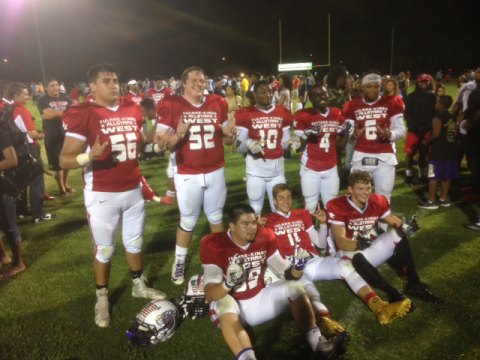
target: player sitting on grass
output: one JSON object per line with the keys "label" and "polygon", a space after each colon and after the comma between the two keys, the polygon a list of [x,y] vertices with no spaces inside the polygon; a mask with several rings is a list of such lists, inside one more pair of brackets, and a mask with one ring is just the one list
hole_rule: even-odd
{"label": "player sitting on grass", "polygon": [[[200,257],[204,270],[205,295],[209,302],[212,321],[221,328],[224,339],[238,360],[252,360],[256,359],[249,336],[243,325],[255,326],[275,318],[286,309],[290,308],[296,324],[302,334],[304,334],[313,352],[325,358],[330,358],[335,355],[346,336],[345,332],[329,339],[324,338],[317,326],[313,310],[300,278],[308,259],[300,255],[305,250],[299,250],[293,265],[282,257],[278,250],[275,234],[269,228],[258,228],[255,212],[251,206],[241,204],[232,207],[229,212],[229,231],[211,234],[203,238],[200,245]],[[265,288],[264,274],[267,267],[279,276],[284,276],[286,280],[279,281]]]}
{"label": "player sitting on grass", "polygon": [[[406,279],[406,285],[404,291],[406,295],[434,303],[442,303],[443,301],[432,293],[427,284],[420,281],[408,239],[418,230],[418,224],[414,223],[408,224],[392,214],[387,198],[379,194],[372,194],[372,177],[367,171],[355,171],[350,174],[348,181],[348,194],[332,200],[327,204],[328,217],[332,235],[338,250],[336,256],[343,258],[350,258],[355,269],[370,285],[383,291],[388,295],[390,301],[400,301],[405,299],[405,295],[388,283],[376,268],[386,261],[400,275]],[[377,236],[377,228],[380,220],[394,228]]]}
{"label": "player sitting on grass", "polygon": [[320,300],[320,295],[313,282],[321,280],[345,280],[355,294],[359,296],[376,316],[380,324],[389,324],[395,319],[406,315],[410,308],[411,301],[406,299],[390,304],[382,300],[358,274],[354,269],[350,261],[331,256],[320,257],[313,244],[320,248],[325,247],[322,243],[326,243],[326,213],[319,209],[314,215],[321,223],[319,231],[314,228],[311,215],[306,209],[292,209],[292,192],[287,184],[277,184],[273,189],[276,212],[269,214],[264,219],[267,227],[271,228],[275,233],[279,250],[283,257],[292,261],[300,248],[305,249],[314,256],[307,264],[304,270],[304,275],[301,280],[314,309],[318,325],[326,337],[333,333],[345,331],[339,324],[330,319],[328,310]]}

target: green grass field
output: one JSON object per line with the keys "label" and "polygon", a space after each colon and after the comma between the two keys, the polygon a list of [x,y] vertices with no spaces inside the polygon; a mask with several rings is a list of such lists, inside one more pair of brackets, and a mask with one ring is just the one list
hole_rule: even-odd
{"label": "green grass field", "polygon": [[[71,184],[80,191],[68,197],[59,197],[52,177],[47,177],[47,189],[57,200],[45,204],[45,210],[57,214],[56,219],[34,225],[29,218],[19,221],[24,242],[27,270],[12,280],[0,280],[0,359],[234,359],[219,333],[207,318],[184,321],[170,340],[149,348],[138,348],[131,345],[124,334],[136,314],[148,301],[131,297],[131,281],[120,240],[117,245],[111,275],[110,290],[112,321],[109,329],[96,328],[93,319],[95,292],[91,265],[93,248],[86,221],[79,171],[72,171]],[[417,213],[422,229],[411,242],[422,279],[430,284],[435,293],[445,299],[445,305],[433,305],[416,301],[417,308],[415,312],[387,327],[379,325],[364,304],[340,281],[322,282],[318,284],[324,301],[335,318],[346,326],[352,338],[344,359],[480,359],[480,301],[479,297],[480,273],[480,235],[462,227],[478,208],[453,204],[450,208],[433,211],[417,210],[416,203],[426,190],[423,186],[409,188],[403,187],[404,159],[400,149],[396,184],[392,205],[395,213],[402,216]],[[176,205],[168,207],[150,203],[147,207],[147,221],[145,231],[145,272],[155,286],[167,292],[171,298],[181,296],[183,288],[174,286],[170,280],[178,212]],[[286,314],[275,320],[255,328],[255,349],[259,359],[310,359],[310,351],[302,336],[298,335],[290,315]],[[243,156],[226,152],[228,192],[227,206],[246,201]],[[166,160],[158,158],[141,164],[143,172],[154,189],[163,194],[166,186]],[[195,232],[193,246],[190,253],[187,276],[201,271],[198,255],[198,240],[209,231],[206,219],[202,215]],[[302,203],[298,174],[299,158],[295,155],[286,162],[287,178],[294,189],[297,207]],[[382,266],[381,271],[399,287],[401,283],[387,266]],[[453,191],[452,201],[459,197]]]}

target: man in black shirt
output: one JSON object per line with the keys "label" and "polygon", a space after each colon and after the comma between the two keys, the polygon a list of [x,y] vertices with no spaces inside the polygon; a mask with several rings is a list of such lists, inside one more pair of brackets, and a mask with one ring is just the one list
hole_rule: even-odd
{"label": "man in black shirt", "polygon": [[60,87],[58,81],[52,78],[48,82],[46,88],[46,94],[38,100],[38,108],[43,120],[43,130],[45,134],[45,146],[50,170],[55,171],[55,178],[61,195],[66,195],[75,190],[68,186],[68,170],[62,170],[59,163],[59,157],[63,144],[65,136],[62,121],[63,114],[67,107],[71,105],[73,101],[64,95],[60,94]]}
{"label": "man in black shirt", "polygon": [[430,91],[431,85],[431,77],[427,74],[421,74],[417,79],[415,91],[407,96],[405,111],[405,115],[408,131],[405,143],[405,151],[407,159],[406,179],[405,182],[407,186],[413,185],[413,159],[418,151],[419,157],[418,161],[419,171],[419,180],[427,180],[427,161],[426,157],[428,148],[421,143],[431,130],[433,117],[435,116],[435,109],[436,97],[434,93]]}

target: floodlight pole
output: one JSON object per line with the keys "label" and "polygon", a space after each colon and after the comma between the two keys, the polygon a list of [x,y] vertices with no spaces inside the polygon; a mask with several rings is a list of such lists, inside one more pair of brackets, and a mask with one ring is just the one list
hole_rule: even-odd
{"label": "floodlight pole", "polygon": [[281,64],[283,63],[282,58],[282,30],[281,23],[281,19],[280,17],[278,23],[278,27],[279,45],[279,63]]}
{"label": "floodlight pole", "polygon": [[332,65],[331,64],[331,16],[329,12],[328,15],[327,21],[328,29],[328,66]]}
{"label": "floodlight pole", "polygon": [[390,69],[389,73],[390,75],[393,74],[393,67],[394,49],[394,41],[395,29],[395,25],[392,25],[391,38],[391,45],[390,62]]}
{"label": "floodlight pole", "polygon": [[36,0],[35,0],[31,2],[33,3],[33,9],[34,23],[36,35],[38,49],[39,55],[39,60],[42,79],[44,86],[46,86],[46,79],[44,61],[42,47],[39,31],[37,13],[36,4]]}

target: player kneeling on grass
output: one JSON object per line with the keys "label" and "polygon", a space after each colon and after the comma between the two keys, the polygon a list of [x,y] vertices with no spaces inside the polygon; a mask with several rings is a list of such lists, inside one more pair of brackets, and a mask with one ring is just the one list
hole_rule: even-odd
{"label": "player kneeling on grass", "polygon": [[[301,254],[309,255],[305,250],[300,250],[293,266],[281,256],[278,250],[275,235],[270,229],[257,227],[257,219],[252,206],[240,204],[232,207],[229,212],[229,231],[211,234],[203,238],[200,245],[200,257],[204,270],[205,295],[210,304],[212,320],[221,330],[227,344],[239,360],[249,360],[256,359],[249,336],[243,325],[255,326],[274,318],[290,306],[295,321],[300,331],[304,334],[313,351],[321,356],[329,358],[338,351],[346,337],[345,332],[327,340],[321,333],[316,324],[314,313],[305,291],[303,284],[299,281],[308,258]],[[267,267],[279,276],[284,276],[285,279],[265,288],[264,274]]]}
{"label": "player kneeling on grass", "polygon": [[[385,196],[372,193],[372,177],[367,171],[353,171],[348,178],[348,194],[332,200],[327,204],[328,219],[337,249],[336,256],[350,259],[356,271],[373,287],[384,291],[392,302],[400,301],[405,299],[405,295],[391,285],[387,281],[376,268],[386,261],[399,275],[406,279],[405,294],[412,297],[416,297],[428,302],[437,303],[443,303],[441,299],[432,294],[427,284],[421,282],[415,264],[408,239],[418,230],[418,225],[414,219],[408,223],[400,219],[391,213],[389,202]],[[377,236],[377,229],[380,221],[389,225],[394,228]]]}
{"label": "player kneeling on grass", "polygon": [[327,243],[326,213],[318,208],[313,215],[321,223],[318,230],[314,228],[311,214],[305,209],[292,209],[292,192],[288,184],[276,184],[273,189],[276,212],[267,215],[260,220],[265,220],[265,225],[275,232],[279,251],[283,257],[293,262],[300,247],[306,250],[314,257],[306,264],[301,280],[313,307],[317,322],[324,335],[328,337],[336,333],[340,333],[345,331],[341,325],[330,319],[328,309],[320,300],[320,295],[313,282],[324,280],[344,280],[355,294],[361,298],[375,315],[379,323],[383,325],[389,324],[395,319],[407,314],[411,305],[411,301],[407,299],[391,303],[386,302],[379,298],[366,282],[354,269],[350,260],[331,256],[321,257],[315,247],[325,248]]}
{"label": "player kneeling on grass", "polygon": [[121,226],[127,261],[130,268],[133,282],[132,296],[153,299],[162,299],[166,297],[165,293],[147,286],[143,271],[143,258],[142,251],[145,216],[144,200],[140,184],[142,179],[137,160],[142,138],[141,127],[143,118],[140,109],[135,103],[127,101],[119,101],[119,85],[116,68],[109,64],[100,64],[91,68],[87,74],[91,89],[95,95],[96,103],[77,104],[66,110],[64,117],[64,127],[66,131],[66,137],[60,157],[60,164],[63,169],[71,169],[82,168],[85,185],[84,194],[90,229],[95,246],[95,255],[93,265],[95,277],[97,301],[95,307],[95,323],[100,327],[106,327],[110,324],[109,303],[107,294],[111,261],[114,252],[117,229]]}

